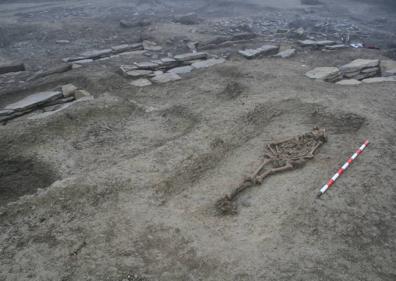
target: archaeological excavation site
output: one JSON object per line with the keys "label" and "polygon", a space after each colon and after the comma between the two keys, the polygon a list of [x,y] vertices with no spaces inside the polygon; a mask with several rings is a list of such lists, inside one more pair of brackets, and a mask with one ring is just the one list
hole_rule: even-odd
{"label": "archaeological excavation site", "polygon": [[0,281],[396,281],[396,0],[0,0]]}

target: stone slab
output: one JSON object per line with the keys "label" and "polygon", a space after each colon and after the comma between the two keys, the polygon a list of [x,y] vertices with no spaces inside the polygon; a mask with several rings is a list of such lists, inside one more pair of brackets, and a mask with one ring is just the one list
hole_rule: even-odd
{"label": "stone slab", "polygon": [[366,59],[357,59],[347,64],[340,67],[340,70],[344,73],[348,73],[353,72],[360,71],[366,68],[378,67],[380,62],[378,59],[372,59],[374,60]]}
{"label": "stone slab", "polygon": [[335,82],[338,80],[340,80],[341,76],[340,70],[336,67],[319,67],[307,72],[306,75],[308,78],[326,81],[329,82]]}
{"label": "stone slab", "polygon": [[250,49],[242,50],[238,51],[239,54],[248,59],[251,59],[260,57],[273,55],[277,54],[279,50],[279,46],[271,45],[263,45],[262,47],[255,49]]}
{"label": "stone slab", "polygon": [[275,57],[286,58],[292,57],[296,53],[296,49],[289,49],[282,51],[276,54]]}
{"label": "stone slab", "polygon": [[138,79],[131,82],[130,81],[130,85],[138,87],[143,87],[152,85],[151,81],[147,79],[145,79],[141,78],[143,79]]}
{"label": "stone slab", "polygon": [[174,73],[166,73],[155,76],[151,80],[152,82],[157,83],[165,83],[173,81],[180,80],[181,78],[180,76]]}
{"label": "stone slab", "polygon": [[191,66],[183,66],[179,67],[173,68],[167,71],[168,73],[183,74],[190,73],[193,69],[193,67]]}
{"label": "stone slab", "polygon": [[42,92],[31,95],[15,103],[9,105],[4,108],[10,110],[22,111],[26,110],[53,100],[63,97],[63,96],[62,92],[58,91],[45,91],[47,92]]}
{"label": "stone slab", "polygon": [[358,85],[362,83],[358,80],[354,79],[346,79],[336,82],[336,84],[341,85],[349,86],[356,85]]}

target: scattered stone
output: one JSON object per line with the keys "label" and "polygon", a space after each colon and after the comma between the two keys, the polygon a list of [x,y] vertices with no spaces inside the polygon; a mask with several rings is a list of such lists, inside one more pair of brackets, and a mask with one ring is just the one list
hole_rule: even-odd
{"label": "scattered stone", "polygon": [[43,104],[50,101],[63,97],[63,94],[59,91],[45,91],[47,92],[42,92],[31,95],[15,103],[9,105],[4,108],[7,110],[24,111],[35,107]]}
{"label": "scattered stone", "polygon": [[140,19],[131,21],[125,20],[121,20],[120,22],[120,26],[124,28],[142,27],[145,27],[151,25],[151,21],[148,19]]}
{"label": "scattered stone", "polygon": [[348,48],[348,46],[344,44],[337,44],[335,45],[326,45],[324,48],[328,50],[336,50],[341,49]]}
{"label": "scattered stone", "polygon": [[298,41],[301,46],[306,47],[313,47],[317,48],[319,47],[335,45],[336,43],[336,42],[329,40],[323,40],[319,41],[313,40],[302,40]]}
{"label": "scattered stone", "polygon": [[167,71],[168,73],[183,74],[190,73],[193,69],[193,67],[191,66],[183,66],[179,67],[173,68]]}
{"label": "scattered stone", "polygon": [[273,55],[277,54],[279,50],[279,46],[269,45],[263,45],[263,46],[257,49],[250,49],[242,50],[238,51],[238,53],[248,59],[251,59],[266,56]]}
{"label": "scattered stone", "polygon": [[63,86],[62,87],[62,92],[64,97],[68,97],[73,96],[75,92],[78,88],[72,84],[67,84]]}
{"label": "scattered stone", "polygon": [[327,82],[336,82],[342,79],[342,75],[340,71],[337,67],[318,67],[308,72],[307,71],[306,75],[308,78],[326,81]]}
{"label": "scattered stone", "polygon": [[180,76],[174,73],[165,73],[156,76],[151,79],[153,82],[158,83],[166,83],[172,81],[180,80],[181,78]]}
{"label": "scattered stone", "polygon": [[138,79],[136,80],[135,80],[129,83],[132,85],[138,87],[143,87],[148,86],[153,84],[147,79]]}
{"label": "scattered stone", "polygon": [[392,77],[393,76],[389,77],[380,77],[368,78],[361,81],[364,83],[372,83],[389,82],[396,82],[396,77]]}
{"label": "scattered stone", "polygon": [[125,76],[134,78],[149,77],[153,76],[154,74],[152,70],[145,70],[137,69],[139,70],[134,70],[128,71],[124,74]]}
{"label": "scattered stone", "polygon": [[59,44],[70,44],[70,41],[68,40],[57,40],[56,43]]}
{"label": "scattered stone", "polygon": [[93,50],[87,51],[81,54],[80,56],[84,59],[96,59],[101,58],[107,56],[108,56],[112,53],[112,49],[105,49],[101,50]]}
{"label": "scattered stone", "polygon": [[139,68],[137,69],[146,70],[156,70],[160,65],[156,63],[152,62],[141,62],[139,63],[133,63]]}
{"label": "scattered stone", "polygon": [[76,100],[83,99],[81,98],[91,97],[91,95],[88,91],[84,90],[77,90],[76,92],[75,90],[74,96]]}
{"label": "scattered stone", "polygon": [[296,49],[289,49],[282,51],[275,55],[275,57],[286,58],[292,57],[296,53]]}
{"label": "scattered stone", "polygon": [[257,37],[257,34],[250,32],[246,32],[242,33],[238,33],[233,35],[229,40],[230,41],[245,41],[253,39]]}
{"label": "scattered stone", "polygon": [[12,72],[16,72],[25,71],[26,69],[24,64],[22,63],[18,63],[20,64],[8,64],[0,65],[0,74],[3,74]]}
{"label": "scattered stone", "polygon": [[336,84],[341,85],[358,85],[362,83],[358,80],[354,79],[346,79],[336,82]]}
{"label": "scattered stone", "polygon": [[199,52],[195,53],[189,53],[177,55],[174,58],[175,60],[180,61],[189,61],[201,59],[207,59],[208,55],[207,53],[202,52]]}
{"label": "scattered stone", "polygon": [[178,23],[186,25],[194,25],[198,24],[202,22],[202,19],[195,13],[188,13],[190,14],[176,16],[173,21],[176,23]]}
{"label": "scattered stone", "polygon": [[387,77],[392,76],[396,76],[396,61],[392,60],[382,60],[381,63],[381,70],[382,76]]}
{"label": "scattered stone", "polygon": [[225,59],[221,58],[219,59],[210,59],[202,61],[199,61],[192,64],[192,67],[196,69],[207,68],[215,65],[220,64],[225,62]]}
{"label": "scattered stone", "polygon": [[158,51],[162,50],[162,47],[158,45],[157,44],[157,43],[151,41],[145,40],[143,42],[143,46],[144,50],[151,51]]}

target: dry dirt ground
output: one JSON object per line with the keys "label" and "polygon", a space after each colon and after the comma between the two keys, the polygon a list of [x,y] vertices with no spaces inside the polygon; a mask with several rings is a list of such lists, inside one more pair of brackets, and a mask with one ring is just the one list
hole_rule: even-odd
{"label": "dry dirt ground", "polygon": [[[235,54],[238,47],[227,49],[227,63],[186,75],[180,81],[137,89],[116,72],[120,64],[128,64],[143,57],[123,57],[91,64],[63,74],[51,76],[31,84],[7,83],[0,91],[0,107],[36,91],[70,82],[91,92],[96,99],[76,104],[47,118],[32,120],[25,115],[0,127],[0,280],[115,280],[181,280],[326,280],[369,281],[396,280],[396,198],[395,194],[396,82],[348,87],[306,79],[303,73],[317,66],[337,66],[358,58],[385,58],[388,50],[348,49],[332,52],[299,50],[295,57],[288,59],[266,58],[248,61]],[[59,63],[61,58],[94,48],[105,48],[125,42],[133,42],[147,36],[174,53],[188,50],[180,43],[183,38],[198,40],[210,39],[212,34],[191,30],[211,27],[207,22],[223,13],[227,18],[263,12],[288,16],[290,12],[300,15],[309,7],[318,17],[351,7],[350,20],[362,15],[388,18],[392,7],[340,1],[327,8],[302,6],[299,1],[269,1],[262,7],[256,2],[174,1],[0,1],[1,58],[5,61],[23,60],[30,72]],[[214,208],[215,201],[232,190],[244,176],[252,172],[262,158],[265,143],[311,131],[314,126],[326,128],[329,134],[328,142],[322,146],[314,159],[301,169],[272,176],[261,185],[250,189],[238,197],[239,213],[233,216],[220,216]],[[367,137],[371,143],[367,150],[321,199],[316,198],[319,189]],[[136,13],[152,16],[157,22],[151,30],[120,29],[119,20]],[[186,26],[172,23],[166,19],[172,9],[176,13],[201,10],[205,21],[198,26]],[[385,28],[378,31],[374,25],[370,32],[384,44],[382,34],[391,39]],[[59,45],[54,42],[61,39],[71,40],[69,45]],[[224,50],[208,51],[219,54]]]}

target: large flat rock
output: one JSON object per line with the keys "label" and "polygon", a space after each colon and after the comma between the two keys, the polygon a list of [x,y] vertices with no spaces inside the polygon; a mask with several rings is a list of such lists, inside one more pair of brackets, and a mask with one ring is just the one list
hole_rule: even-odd
{"label": "large flat rock", "polygon": [[11,110],[22,111],[27,110],[50,101],[63,97],[63,96],[62,92],[58,91],[45,91],[47,92],[42,92],[31,95],[15,103],[9,105],[4,108],[7,110]]}
{"label": "large flat rock", "polygon": [[372,59],[374,60],[368,59],[357,59],[347,64],[340,67],[340,70],[344,73],[350,73],[359,72],[363,70],[363,69],[370,68],[378,67],[380,62],[378,59]]}
{"label": "large flat rock", "polygon": [[191,66],[183,66],[179,67],[173,68],[169,70],[168,69],[168,73],[183,74],[190,73],[193,69],[193,67]]}
{"label": "large flat rock", "polygon": [[173,81],[180,80],[181,78],[180,76],[174,73],[163,73],[165,74],[161,74],[157,75],[150,80],[155,83],[165,83]]}
{"label": "large flat rock", "polygon": [[277,54],[279,50],[279,46],[271,45],[263,45],[262,47],[255,49],[250,49],[242,50],[238,51],[238,53],[248,59],[251,59],[266,56],[273,55]]}
{"label": "large flat rock", "polygon": [[318,67],[308,72],[307,71],[306,76],[312,79],[323,80],[323,81],[332,82],[336,82],[340,80],[341,80],[342,76],[340,70],[336,67]]}

